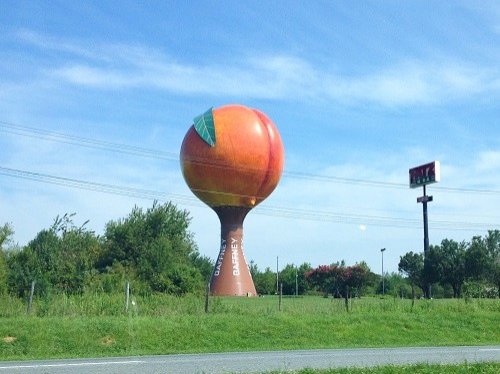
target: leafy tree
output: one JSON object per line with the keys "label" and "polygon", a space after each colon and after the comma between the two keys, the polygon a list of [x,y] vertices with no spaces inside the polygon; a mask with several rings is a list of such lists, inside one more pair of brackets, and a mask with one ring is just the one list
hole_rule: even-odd
{"label": "leafy tree", "polygon": [[11,241],[11,239],[14,233],[14,231],[11,225],[7,223],[6,223],[2,226],[0,226],[0,248],[4,249],[4,246],[8,245]]}
{"label": "leafy tree", "polygon": [[[52,282],[56,286],[57,290],[70,293],[80,293],[84,291],[88,278],[93,271],[95,267],[102,250],[102,244],[100,238],[95,235],[95,233],[84,228],[87,222],[80,227],[74,226],[72,222],[64,222],[63,220],[62,227],[53,226],[53,230],[58,234],[58,253],[56,267],[56,273]],[[67,223],[71,224],[70,228],[64,225]]]}
{"label": "leafy tree", "polygon": [[488,269],[487,267],[488,274],[486,278],[494,285],[496,286],[498,293],[498,297],[500,297],[500,230],[489,230],[487,235],[484,240],[486,244],[487,249],[490,260],[490,265]]}
{"label": "leafy tree", "polygon": [[380,279],[380,285],[382,285],[381,280],[381,276],[378,275],[371,271],[370,267],[368,265],[365,261],[361,261],[360,263],[355,265],[361,267],[366,273],[366,277],[363,285],[359,291],[362,294],[368,294],[373,293],[374,288],[378,284]]}
{"label": "leafy tree", "polygon": [[307,281],[306,274],[310,271],[312,270],[311,264],[306,262],[303,262],[298,268],[298,291],[299,295],[305,294],[309,291],[310,291],[309,283]]}
{"label": "leafy tree", "polygon": [[59,292],[76,293],[83,293],[87,275],[91,273],[99,254],[100,248],[99,240],[92,231],[87,231],[84,227],[86,223],[80,227],[75,226],[72,220],[74,214],[56,217],[52,226],[39,232],[33,240],[29,242],[27,246],[9,256],[9,266],[10,270],[9,283],[11,291],[20,296],[25,296],[29,290],[32,281],[36,281],[36,289],[39,294],[45,295],[53,291]]}
{"label": "leafy tree", "polygon": [[252,274],[257,293],[260,295],[271,295],[276,293],[276,273],[272,271],[268,266],[264,272],[260,272],[255,264],[250,266]]}
{"label": "leafy tree", "polygon": [[200,255],[196,250],[191,256],[191,260],[195,268],[200,272],[202,280],[206,283],[210,281],[214,267],[214,263],[209,257]]}
{"label": "leafy tree", "polygon": [[255,283],[255,277],[259,272],[259,270],[257,264],[253,261],[255,260],[250,260],[249,267],[249,271]]}
{"label": "leafy tree", "polygon": [[306,277],[311,286],[318,290],[326,295],[330,294],[330,293],[334,294],[336,290],[336,278],[334,274],[335,271],[332,268],[337,265],[330,266],[326,265],[321,265],[316,268],[309,271],[306,275]]}
{"label": "leafy tree", "polygon": [[368,267],[358,264],[346,267],[344,271],[343,280],[345,284],[351,291],[351,292],[355,292],[356,295],[360,296],[364,287],[367,285],[370,278],[370,272]]}
{"label": "leafy tree", "polygon": [[427,260],[429,264],[427,268],[430,273],[429,278],[442,284],[443,285],[449,284],[453,290],[453,296],[458,299],[461,295],[461,290],[466,277],[466,265],[465,258],[467,244],[464,242],[459,243],[453,240],[443,239],[440,246],[432,246],[427,256]]}
{"label": "leafy tree", "polygon": [[288,295],[294,295],[296,291],[296,276],[298,282],[298,272],[296,268],[293,264],[288,264],[279,272],[279,281],[282,285],[283,289],[283,294]]}
{"label": "leafy tree", "polygon": [[483,238],[479,236],[474,236],[465,255],[466,259],[465,259],[468,278],[473,281],[478,281],[487,282],[493,285],[497,288],[498,296],[500,297],[500,230],[490,230],[487,235]]}
{"label": "leafy tree", "polygon": [[415,286],[419,285],[424,292],[425,286],[423,278],[424,259],[422,254],[418,253],[414,253],[411,251],[400,257],[400,261],[398,265],[398,270],[407,276],[411,286],[412,292],[412,298],[416,297],[415,296]]}
{"label": "leafy tree", "polygon": [[10,243],[12,235],[15,233],[9,223],[6,223],[2,226],[0,226],[0,295],[5,294],[7,291],[8,269],[7,262],[7,256],[4,251],[6,246]]}
{"label": "leafy tree", "polygon": [[[423,289],[425,297],[431,297],[430,293],[432,284],[440,282],[441,278],[441,273],[438,266],[439,265],[440,247],[438,246],[431,245],[427,253],[424,252],[423,259],[424,257],[424,266],[422,272],[422,281],[425,288]],[[426,293],[429,292],[429,294]]]}
{"label": "leafy tree", "polygon": [[19,296],[25,296],[28,294],[32,281],[36,281],[36,288],[39,294],[46,295],[52,290],[52,282],[55,276],[56,271],[58,238],[56,234],[51,230],[44,229],[38,233],[34,239],[28,243],[25,247],[9,256],[9,285],[11,291]]}
{"label": "leafy tree", "polygon": [[[299,296],[309,291],[309,284],[306,279],[306,273],[312,269],[309,263],[303,263],[298,267],[293,264],[288,264],[279,272],[279,283],[281,283],[283,287],[283,294],[288,295],[295,295],[297,286]],[[253,279],[258,294],[276,294],[276,273],[268,267],[264,272],[260,271],[254,261],[250,261],[249,269]]]}
{"label": "leafy tree", "polygon": [[487,271],[484,271],[490,268],[490,260],[486,246],[484,241],[482,237],[478,236],[474,236],[471,241],[465,257],[467,271],[467,275],[469,279],[478,280],[485,280]]}
{"label": "leafy tree", "polygon": [[[391,295],[395,297],[400,297],[402,298],[411,296],[411,288],[407,280],[401,274],[394,272],[389,274],[385,274],[384,282],[385,292],[386,295]],[[382,295],[382,284],[381,277],[377,277],[377,293]]]}
{"label": "leafy tree", "polygon": [[178,210],[176,206],[171,203],[159,204],[155,201],[152,207],[145,211],[141,208],[135,207],[126,219],[110,222],[106,225],[105,236],[105,249],[99,263],[101,271],[109,272],[113,267],[120,266],[128,278],[134,277],[151,291],[163,292],[181,295],[190,292],[203,291],[208,273],[208,259],[199,256],[196,245],[188,228],[190,221],[189,213],[184,210]]}
{"label": "leafy tree", "polygon": [[370,273],[366,266],[357,264],[353,266],[346,266],[334,264],[329,266],[322,265],[317,268],[310,271],[306,274],[308,281],[314,286],[326,295],[330,293],[335,296],[347,298],[354,293],[360,294],[363,288],[367,285],[370,278],[369,273]]}
{"label": "leafy tree", "polygon": [[287,264],[280,272],[279,279],[283,286],[283,293],[286,295],[294,295],[298,290],[298,294],[304,294],[308,288],[305,274],[312,269],[309,263],[304,263],[298,267],[292,264]]}
{"label": "leafy tree", "polygon": [[7,266],[6,257],[6,256],[1,248],[0,251],[0,295],[4,295],[7,291],[8,268]]}

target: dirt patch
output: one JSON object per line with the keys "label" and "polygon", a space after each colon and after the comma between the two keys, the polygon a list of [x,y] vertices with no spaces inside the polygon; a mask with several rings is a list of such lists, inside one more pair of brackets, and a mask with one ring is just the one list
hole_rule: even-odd
{"label": "dirt patch", "polygon": [[6,336],[2,338],[2,341],[7,344],[9,344],[14,343],[17,339],[16,337],[10,336]]}
{"label": "dirt patch", "polygon": [[109,336],[104,336],[100,341],[102,345],[106,346],[110,346],[114,344],[115,343],[115,339],[113,337]]}

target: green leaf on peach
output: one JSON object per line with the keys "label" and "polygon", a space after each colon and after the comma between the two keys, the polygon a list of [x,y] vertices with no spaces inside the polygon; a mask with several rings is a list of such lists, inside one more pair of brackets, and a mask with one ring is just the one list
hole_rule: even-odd
{"label": "green leaf on peach", "polygon": [[216,142],[214,120],[212,108],[211,108],[204,113],[194,118],[194,126],[196,131],[201,138],[208,144],[212,147],[214,147]]}

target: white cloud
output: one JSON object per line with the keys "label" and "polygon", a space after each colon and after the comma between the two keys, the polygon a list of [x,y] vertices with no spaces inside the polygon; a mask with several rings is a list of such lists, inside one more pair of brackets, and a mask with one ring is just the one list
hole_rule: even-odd
{"label": "white cloud", "polygon": [[477,169],[482,172],[487,172],[496,171],[500,172],[500,151],[487,151],[480,153],[479,158],[477,165]]}
{"label": "white cloud", "polygon": [[75,42],[74,40],[69,41],[58,37],[53,37],[45,35],[42,35],[27,29],[23,29],[18,32],[19,39],[25,43],[30,44],[44,50],[53,50],[70,54],[85,58],[95,59],[100,60],[105,56],[99,52],[101,51],[89,48],[82,43]]}
{"label": "white cloud", "polygon": [[54,74],[71,83],[79,85],[89,86],[103,88],[117,88],[135,85],[139,82],[137,78],[129,76],[124,72],[109,70],[82,65],[75,65],[68,67],[59,69],[54,72]]}
{"label": "white cloud", "polygon": [[258,65],[252,59],[242,66],[199,66],[168,63],[136,66],[122,69],[93,67],[79,64],[56,69],[52,74],[70,83],[108,89],[134,87],[144,87],[155,88],[184,94],[235,95],[246,97],[281,99],[286,98],[296,99],[311,98],[348,103],[366,102],[388,106],[401,106],[417,104],[434,104],[490,92],[495,93],[500,89],[498,72],[462,66],[456,64],[428,66],[424,63],[415,62],[362,77],[347,78],[342,76],[333,76],[315,69],[305,61],[284,56],[274,56],[267,58],[260,58]]}
{"label": "white cloud", "polygon": [[303,81],[308,69],[300,60],[281,56],[276,56],[255,60],[250,60],[246,66],[205,66],[183,65],[161,59],[155,60],[149,55],[146,60],[126,59],[134,63],[132,67],[125,66],[120,68],[92,66],[83,64],[71,65],[55,69],[51,73],[54,77],[59,78],[69,83],[105,89],[116,89],[134,87],[144,87],[164,90],[181,94],[235,95],[246,97],[273,98],[281,98],[289,94],[292,88],[299,89],[305,85]]}
{"label": "white cloud", "polygon": [[410,61],[363,77],[350,79],[339,79],[330,91],[330,94],[340,100],[355,101],[363,100],[388,106],[418,104],[434,104],[460,98],[488,92],[496,92],[499,88],[495,81],[499,76],[499,71],[461,64],[453,62],[445,63],[431,63],[423,61]]}
{"label": "white cloud", "polygon": [[266,55],[249,57],[235,56],[230,60],[221,60],[202,65],[175,61],[159,50],[133,45],[114,44],[88,47],[81,43],[44,37],[25,30],[21,35],[23,41],[44,49],[54,49],[74,55],[77,59],[61,59],[49,73],[50,77],[67,83],[102,89],[142,88],[159,89],[179,94],[200,95],[232,95],[255,98],[335,101],[348,104],[369,103],[387,106],[402,106],[420,104],[431,105],[481,94],[497,95],[500,90],[500,72],[498,67],[489,68],[457,61],[409,60],[356,76],[331,72],[334,66],[314,66],[310,60],[284,54]]}

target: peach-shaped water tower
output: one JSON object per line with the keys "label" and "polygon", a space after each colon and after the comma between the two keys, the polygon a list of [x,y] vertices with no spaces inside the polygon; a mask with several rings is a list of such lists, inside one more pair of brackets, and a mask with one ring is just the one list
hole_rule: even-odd
{"label": "peach-shaped water tower", "polygon": [[243,251],[243,221],[250,210],[265,199],[276,188],[282,173],[284,162],[284,150],[281,138],[275,125],[263,112],[240,105],[229,105],[207,111],[194,119],[194,124],[188,131],[183,141],[180,154],[180,159],[183,176],[192,192],[215,211],[221,223],[221,246],[210,284],[211,294],[216,295],[235,296],[256,295],[255,287]]}

